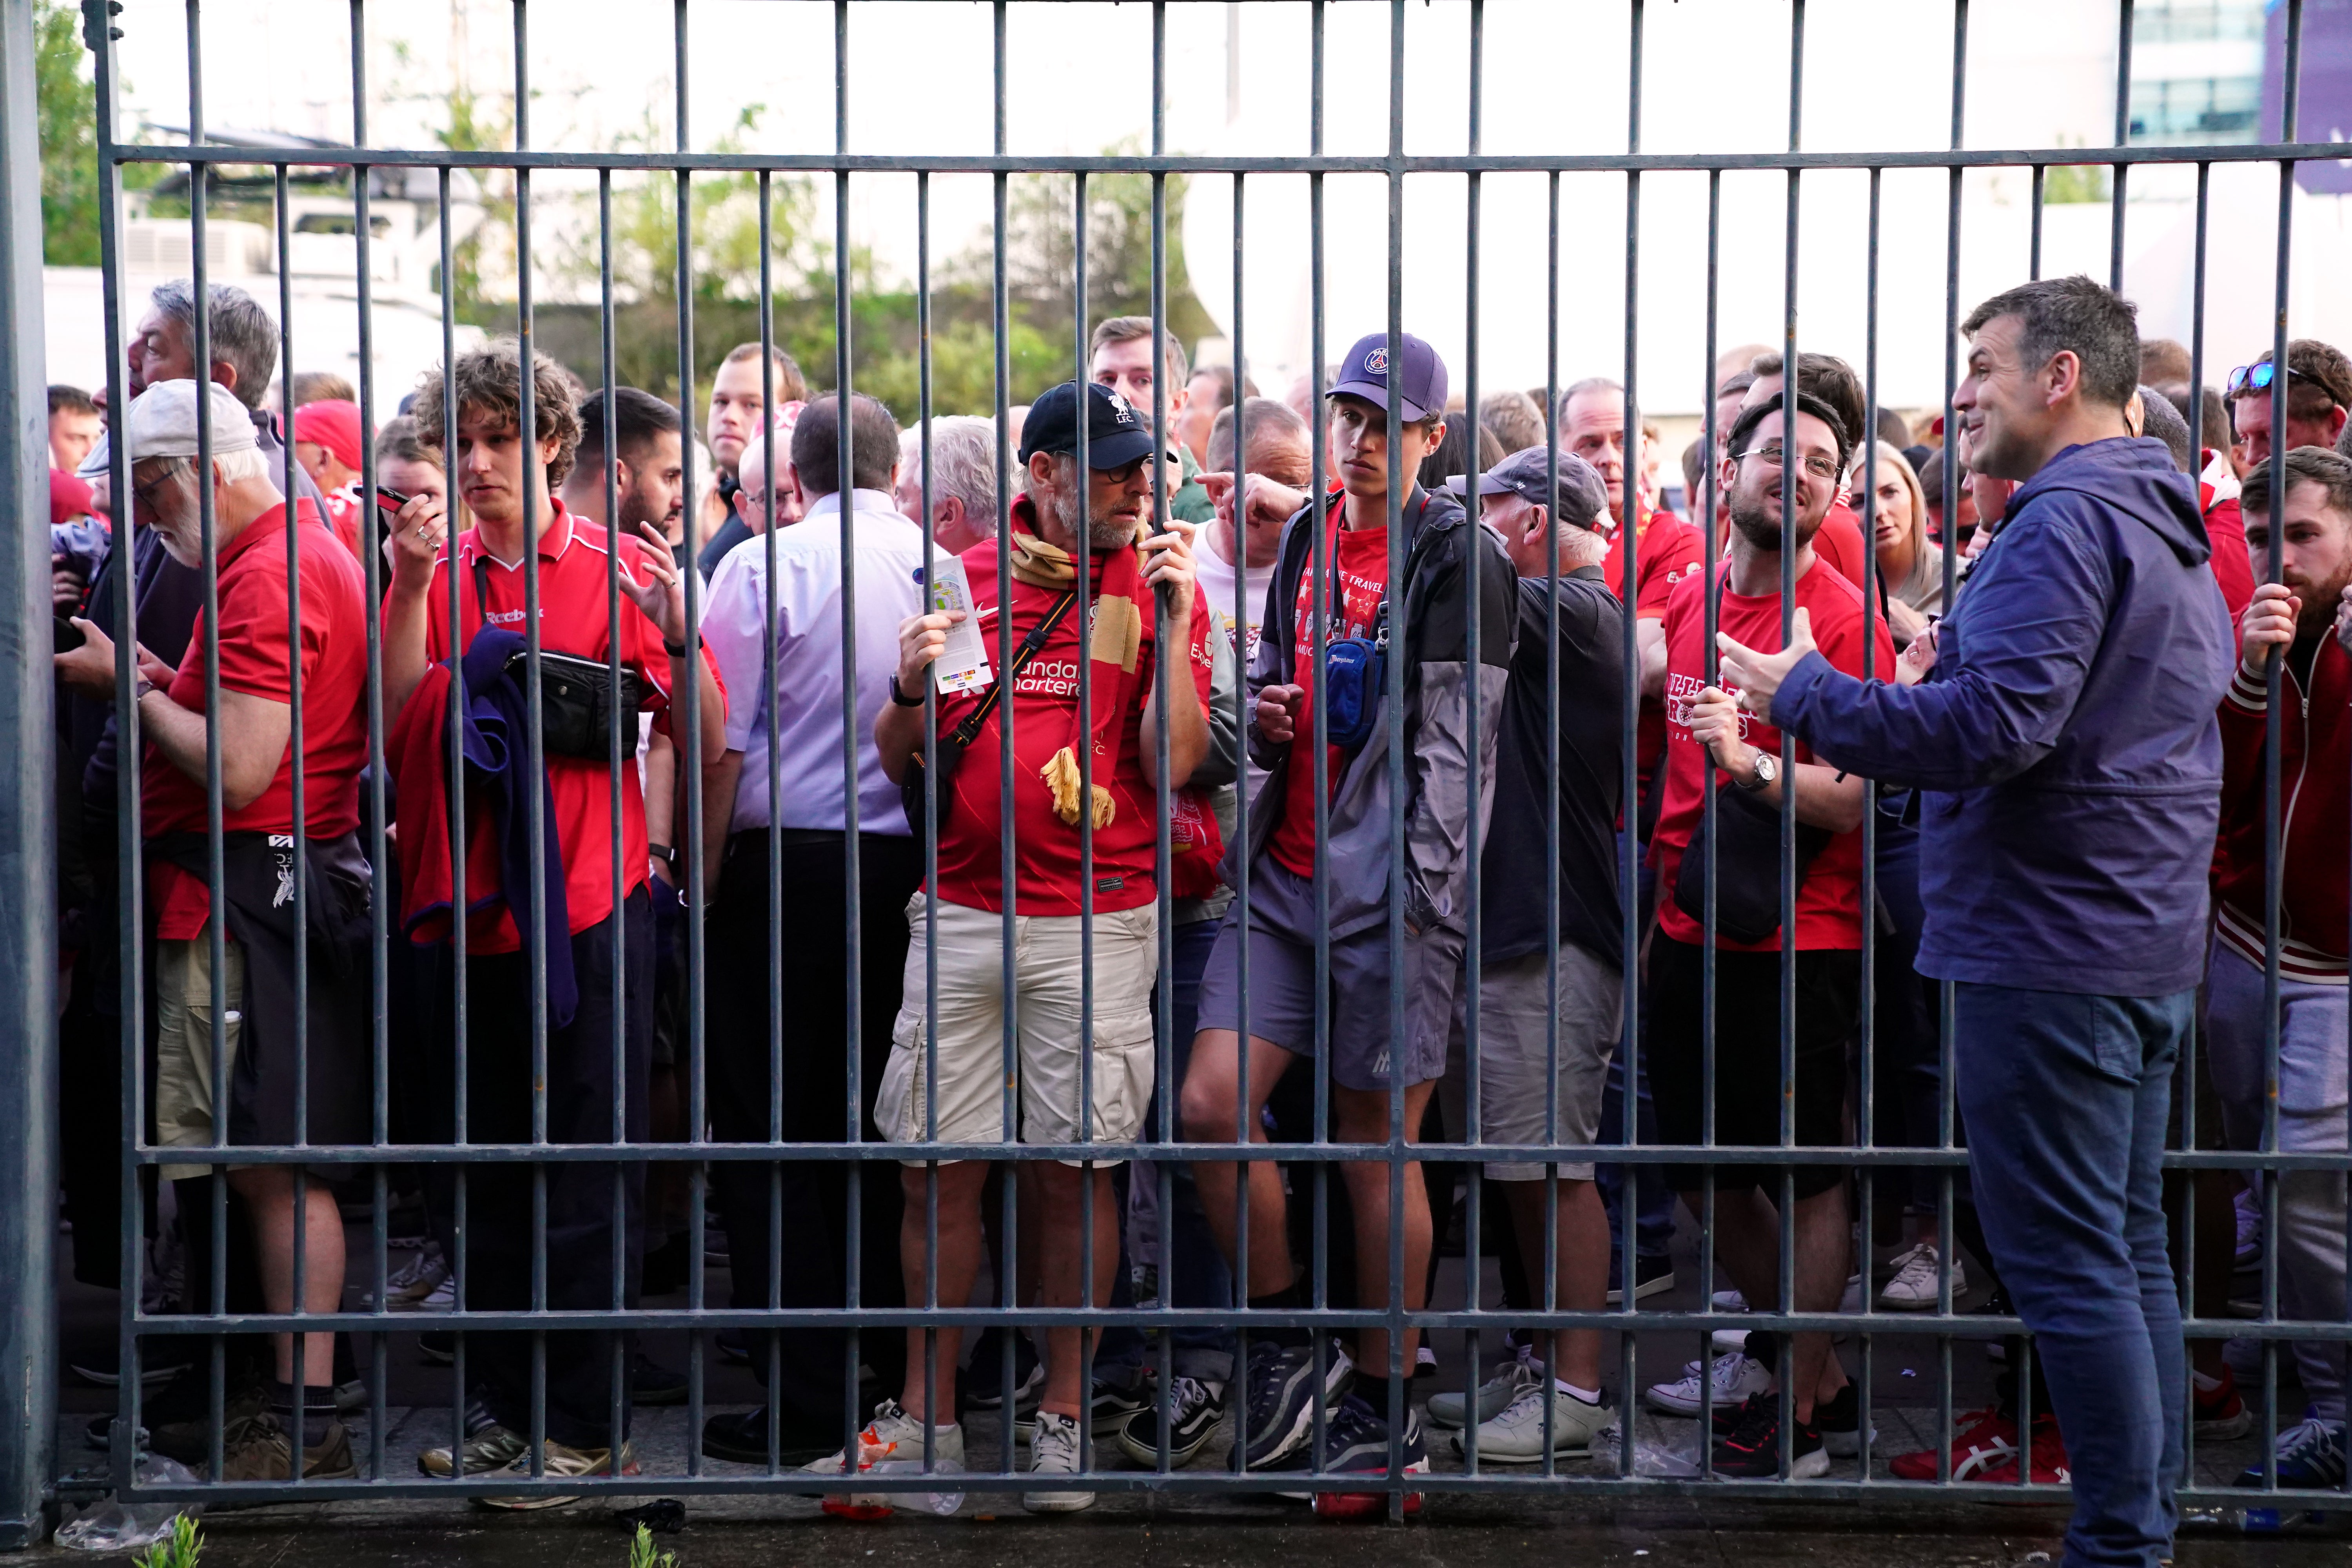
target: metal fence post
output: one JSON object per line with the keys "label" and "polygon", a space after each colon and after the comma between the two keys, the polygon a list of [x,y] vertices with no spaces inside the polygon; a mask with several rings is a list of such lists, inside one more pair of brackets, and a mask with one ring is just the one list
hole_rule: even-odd
{"label": "metal fence post", "polygon": [[35,103],[34,0],[0,0],[0,742],[23,762],[0,786],[0,994],[10,1002],[0,1009],[0,1258],[9,1258],[0,1287],[0,1549],[21,1549],[46,1539],[45,1500],[55,1422],[56,1341],[52,1297],[57,1176],[52,1121],[57,1095],[53,697],[48,646],[37,637],[40,610],[47,606],[46,357],[42,311],[40,157]]}

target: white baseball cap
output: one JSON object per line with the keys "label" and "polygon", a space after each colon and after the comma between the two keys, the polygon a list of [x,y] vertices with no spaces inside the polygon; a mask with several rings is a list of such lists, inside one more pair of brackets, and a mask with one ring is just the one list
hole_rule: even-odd
{"label": "white baseball cap", "polygon": [[200,386],[210,397],[213,455],[254,449],[258,445],[251,414],[228,388],[216,383],[181,379],[153,384],[130,404],[127,416],[127,449],[130,461],[161,458],[194,458],[199,456],[197,396]]}

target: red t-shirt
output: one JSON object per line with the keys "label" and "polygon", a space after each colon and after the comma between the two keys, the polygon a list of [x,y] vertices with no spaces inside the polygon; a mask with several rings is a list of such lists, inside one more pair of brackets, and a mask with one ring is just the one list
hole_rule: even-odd
{"label": "red t-shirt", "polygon": [[[538,542],[541,650],[606,661],[616,640],[624,666],[635,668],[656,727],[667,733],[670,668],[660,630],[624,595],[616,630],[608,616],[608,576],[614,563],[609,534],[576,519],[554,499],[555,519]],[[610,769],[601,761],[550,753],[545,759],[553,817],[564,863],[568,925],[573,934],[597,924],[614,913]],[[476,528],[456,540],[461,626],[473,629],[486,622],[521,633],[526,614],[524,570],[489,556]],[[648,839],[638,772],[625,764],[621,780],[624,898],[647,880]],[[502,900],[475,915],[468,931],[468,950],[480,953],[518,952],[523,942]],[[427,658],[436,663],[449,658],[447,602],[450,554],[445,545],[428,593]],[[476,858],[468,861],[468,903],[478,903],[497,889],[485,884]],[[488,606],[476,605],[473,562],[479,555],[487,563]],[[618,560],[624,584],[632,582],[639,542]],[[446,780],[399,780],[400,788],[445,789]],[[496,831],[484,811],[473,831]],[[718,670],[706,648],[701,658],[716,681]]]}
{"label": "red t-shirt", "polygon": [[1864,581],[1866,548],[1858,516],[1844,501],[1833,502],[1811,542],[1816,557],[1829,563],[1859,590]]}
{"label": "red t-shirt", "polygon": [[[1668,669],[1664,707],[1668,729],[1665,793],[1652,847],[1661,891],[1660,929],[1666,936],[1696,945],[1704,940],[1699,923],[1682,912],[1671,895],[1679,864],[1700,816],[1705,749],[1691,739],[1687,710],[1705,682],[1703,579],[1690,575],[1676,585],[1665,616]],[[1796,900],[1796,945],[1800,950],[1860,948],[1862,834],[1859,829],[1834,836],[1810,865]],[[1811,634],[1822,655],[1839,670],[1859,678],[1863,669],[1863,604],[1859,590],[1818,558],[1796,583],[1796,603],[1810,612]],[[1780,594],[1745,597],[1724,588],[1718,628],[1751,649],[1769,654],[1782,647]],[[1751,746],[1778,754],[1780,732],[1753,714],[1741,714],[1741,737]],[[1892,670],[1895,653],[1882,617],[1871,628],[1878,670]],[[1718,938],[1720,951],[1770,952],[1780,947],[1778,934],[1752,948]],[[1811,750],[1799,741],[1792,751],[1796,763],[1814,762]],[[1717,788],[1729,788],[1728,775],[1717,770]],[[1718,679],[1718,686],[1736,694],[1738,686]]]}
{"label": "red t-shirt", "polygon": [[[1081,833],[1059,818],[1041,773],[1056,753],[1077,740],[1079,665],[1086,657],[1080,630],[1089,615],[1074,605],[1012,684],[964,753],[942,804],[936,890],[946,902],[994,911],[1003,910],[1001,747],[1007,707],[1013,711],[1015,908],[1022,914],[1072,916],[1081,914]],[[1142,716],[1155,688],[1156,638],[1145,636],[1129,682],[1117,762],[1105,777],[1098,751],[1094,783],[1109,790],[1114,803],[1112,820],[1093,834],[1094,908],[1099,912],[1139,909],[1156,898],[1156,844],[1161,813],[1155,779],[1143,766]],[[998,545],[992,540],[963,553],[962,561],[993,667],[1001,648],[997,611]],[[1205,709],[1209,697],[1215,624],[1202,595],[1194,594],[1189,632],[1191,689]],[[1015,648],[1061,598],[1060,592],[1015,580],[1012,582],[1011,637]],[[943,735],[962,722],[985,696],[985,689],[942,696],[938,725]],[[1112,700],[1100,666],[1087,672],[1094,705]],[[1094,552],[1089,560],[1093,586],[1098,587],[1105,556]],[[1026,497],[1015,502],[1015,518],[1030,527]],[[1175,674],[1171,689],[1181,701],[1184,678]]]}
{"label": "red t-shirt", "polygon": [[2215,502],[2203,515],[2210,546],[2210,568],[2228,607],[2233,636],[2238,632],[2241,616],[2253,595],[2256,584],[2243,523],[2241,500],[2234,497]]}
{"label": "red t-shirt", "polygon": [[[1305,689],[1286,778],[1283,815],[1266,846],[1277,862],[1300,876],[1312,878],[1315,865],[1314,799],[1315,779],[1311,755],[1312,724],[1321,673],[1316,665],[1313,624],[1317,589],[1312,552],[1300,576],[1294,609],[1294,683]],[[1335,570],[1339,587],[1336,602],[1328,584],[1322,589],[1326,604],[1339,615],[1340,625],[1327,638],[1371,637],[1387,583],[1389,541],[1386,524],[1351,529],[1341,526],[1346,504],[1343,498],[1330,506],[1332,542],[1326,570]],[[1327,784],[1335,794],[1347,759],[1342,748],[1328,747]]]}
{"label": "red t-shirt", "polygon": [[[320,525],[310,502],[299,501],[295,530],[300,586],[300,633],[306,837],[332,837],[353,830],[359,822],[358,774],[367,760],[365,608],[360,566]],[[252,521],[218,551],[221,689],[290,705],[287,521],[283,503]],[[145,749],[142,778],[146,835],[205,830],[206,787],[168,761],[151,742]],[[158,911],[158,938],[186,941],[198,935],[209,914],[209,889],[205,879],[159,859],[152,864],[150,895]],[[268,789],[250,805],[224,813],[225,830],[290,834],[293,828],[291,741]],[[197,613],[184,657],[166,691],[173,703],[194,712],[204,710],[205,676],[205,620]]]}
{"label": "red t-shirt", "polygon": [[[1635,598],[1633,605],[1636,618],[1663,620],[1673,586],[1685,575],[1701,573],[1705,543],[1697,528],[1669,510],[1651,512],[1635,542]],[[1637,794],[1645,793],[1664,744],[1665,730],[1663,705],[1658,699],[1644,695],[1640,701],[1636,739]],[[1620,528],[1612,531],[1602,569],[1611,592],[1622,595],[1625,531]]]}

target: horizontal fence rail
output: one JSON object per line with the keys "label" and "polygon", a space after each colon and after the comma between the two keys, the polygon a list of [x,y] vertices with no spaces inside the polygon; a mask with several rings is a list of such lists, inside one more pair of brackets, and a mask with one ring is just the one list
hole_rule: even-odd
{"label": "horizontal fence rail", "polygon": [[[1674,658],[1644,585],[1638,318],[1645,175],[1707,176],[1705,375],[1696,486],[1696,680],[1717,678],[1715,635],[1734,549],[1716,522],[1723,478],[1744,463],[1723,405],[1723,174],[1785,175],[1784,302],[1775,352],[1858,355],[1864,438],[1838,476],[1859,525],[1862,675],[1889,680],[1871,453],[1880,411],[1882,175],[1943,169],[1948,176],[1943,430],[1958,429],[1962,183],[1971,170],[2032,172],[2032,277],[2051,170],[2105,168],[2120,289],[2130,172],[2193,166],[2197,270],[2190,387],[2217,381],[2221,354],[2288,363],[2291,195],[2298,164],[2343,157],[2341,143],[2297,140],[2303,5],[2287,0],[2277,140],[2186,147],[2130,144],[2132,0],[2119,13],[2114,146],[1962,146],[1970,19],[1955,0],[1948,148],[1815,152],[1804,141],[1805,0],[1790,0],[1785,151],[1643,152],[1644,0],[1628,0],[1626,151],[1601,155],[1483,153],[1487,6],[1445,6],[1467,38],[1467,121],[1461,153],[1406,153],[1404,0],[1385,6],[1390,32],[1387,152],[1326,151],[1328,0],[1262,0],[1308,19],[1308,153],[1205,156],[1169,149],[1166,0],[1152,5],[1148,151],[1058,156],[1007,149],[1008,0],[993,0],[993,151],[929,155],[852,151],[849,95],[884,90],[849,47],[856,6],[835,0],[833,148],[713,151],[689,134],[689,24],[707,9],[674,0],[674,146],[592,153],[533,146],[530,26],[563,10],[512,0],[511,147],[452,151],[373,145],[366,0],[350,0],[349,144],[227,145],[208,135],[200,0],[186,0],[187,144],[123,141],[118,29],[170,24],[162,7],[83,0],[94,58],[110,431],[101,477],[121,526],[84,614],[116,632],[108,757],[83,806],[113,840],[95,853],[62,1049],[105,1053],[121,1095],[66,1138],[118,1147],[120,1394],[104,1479],[124,1500],[289,1501],[726,1495],[951,1508],[963,1493],[1310,1494],[1390,1519],[1454,1495],[1719,1493],[1741,1497],[2063,1500],[2039,1461],[1957,1476],[1951,1449],[1977,1379],[1956,1357],[2001,1345],[2030,1435],[2043,1400],[2034,1340],[2006,1297],[1963,1282],[1979,1237],[1959,1121],[1952,982],[1907,1005],[1934,1015],[1929,1038],[1893,1012],[1920,984],[1879,918],[1890,833],[1879,785],[1864,780],[1852,1029],[1837,1044],[1842,1132],[1801,1139],[1797,791],[1767,807],[1777,819],[1778,935],[1744,952],[1722,933],[1724,888],[1710,860],[1688,998],[1655,984],[1644,669]],[[1560,175],[1625,179],[1622,380],[1608,382],[1625,539],[1606,578],[1614,734],[1582,738],[1559,656],[1581,597],[1570,541],[1512,576],[1500,532],[1441,528],[1406,459],[1422,432],[1402,405],[1424,318],[1404,289],[1407,190],[1462,182],[1468,348],[1452,373],[1466,508],[1496,466],[1478,440],[1481,321],[1500,312],[1546,346],[1539,446],[1555,516],[1584,470],[1568,458],[1568,405],[1588,368],[1561,363]],[[1233,184],[1230,430],[1235,469],[1255,467],[1244,195],[1248,180],[1304,175],[1311,411],[1282,551],[1294,575],[1181,625],[1136,538],[1191,537],[1192,469],[1165,456],[1187,387],[1171,384],[1169,181]],[[2344,1506],[2280,1479],[2281,1355],[2343,1346],[2352,1320],[2288,1310],[2282,1189],[2352,1172],[2342,1129],[2325,1148],[2281,1141],[2284,729],[2291,720],[2268,665],[2262,1075],[2269,1090],[2254,1147],[2224,1144],[2188,1044],[2164,1164],[2183,1278],[2219,1241],[2209,1202],[2242,1173],[2269,1237],[2253,1317],[2200,1283],[2182,1313],[2189,1342],[2251,1340],[2253,1485],[2218,1484],[2189,1437],[2183,1506]],[[1089,181],[1148,180],[1149,386],[1080,420],[1039,469],[1014,429],[1016,289],[1007,259],[1023,176],[1067,180],[1062,237],[1089,233]],[[298,171],[348,171],[365,447],[346,494],[258,510],[240,485],[315,490],[299,462],[290,217]],[[224,404],[199,397],[193,454],[126,450],[133,388],[164,384],[160,359],[134,328],[166,301],[132,297],[125,203],[161,166],[185,172],[189,364],[275,356],[277,386],[232,388],[262,427],[268,470],[218,489],[184,478],[249,447]],[[1852,1444],[1802,1479],[1723,1476],[1715,1336],[1826,1334],[1861,1413]],[[853,254],[852,180],[913,174],[917,379],[904,450],[920,479],[886,508],[856,480],[878,470],[856,395],[877,290]],[[380,385],[368,170],[422,169],[438,225],[439,360],[412,386]],[[978,448],[941,420],[934,175],[988,175],[990,408]],[[950,494],[983,543],[964,590],[991,606],[974,621],[999,695],[951,779],[944,746],[974,701],[927,680],[917,706],[877,661],[901,658],[899,622],[941,590]],[[2209,344],[2205,252],[2215,164],[2274,166],[2273,341]],[[1867,328],[1860,343],[1800,342],[1802,177],[1867,174]],[[618,385],[615,178],[658,190],[675,340],[674,395]],[[1602,1402],[1615,1413],[1588,1455],[1558,1444],[1546,1400],[1534,1456],[1480,1453],[1499,1438],[1429,1426],[1420,1389],[1477,1406],[1490,1376],[1549,1391],[1599,1330]],[[696,315],[697,176],[751,176],[761,258],[751,351],[713,367]],[[546,352],[532,252],[560,246],[545,176],[593,175],[597,375],[578,379]],[[262,171],[274,207],[275,320],[267,343],[213,300],[214,189],[235,170]],[[1386,310],[1378,321],[1330,318],[1325,178],[1385,180]],[[496,176],[510,206],[515,301],[481,308],[488,349],[462,348],[453,212],[461,177]],[[1541,304],[1481,289],[1482,178],[1547,176],[1548,293]],[[777,357],[779,200],[827,214],[830,363]],[[1318,680],[1286,752],[1259,690],[1369,647],[1348,573],[1381,572],[1374,710],[1357,746]],[[1294,1453],[1233,1463],[1274,1352],[1369,1397],[1306,1400]],[[1656,1014],[1695,997],[1698,1137],[1667,1141],[1647,1122]],[[640,504],[630,431],[680,431],[681,537],[658,548],[597,530]],[[1883,1205],[1931,1191],[1915,1241],[1938,1259],[1924,1310],[1878,1305]],[[1801,1165],[1837,1171],[1839,1276],[1861,1297],[1832,1307],[1799,1256]],[[1102,381],[1091,300],[1124,294],[1081,239],[1066,254],[1068,374]],[[1643,1204],[1696,1243],[1696,1306],[1661,1305],[1641,1287]],[[1541,935],[1533,1024],[1483,977],[1523,892]],[[1777,1137],[1721,1139],[1733,1054],[1771,1052]],[[255,1422],[338,1432],[318,1470],[253,1476]],[[451,1310],[395,1308],[393,1275],[423,1254],[393,1227],[420,1205]],[[170,1194],[186,1250],[185,1285],[164,1310],[143,1289],[159,1194]],[[1559,1238],[1601,1220],[1587,1166],[1609,1171],[1622,1239],[1606,1281]],[[1098,536],[1097,443],[1134,441],[1147,485]],[[0,704],[25,779],[58,773],[59,729],[37,705]],[[683,1446],[642,1392],[638,1334],[683,1363]],[[1954,441],[1926,460],[1939,471],[1948,608],[1966,591]],[[257,697],[286,721],[283,797],[248,794]],[[1360,333],[1380,339],[1386,416],[1331,384]],[[592,746],[561,731],[579,689],[646,693],[642,733],[607,700]],[[1255,850],[1268,813],[1307,811],[1311,876]],[[1570,1102],[1570,1054],[1614,1058],[1612,1110]],[[593,468],[583,491],[515,433],[563,430]],[[44,1232],[51,1194],[0,1193],[0,1237]],[[902,815],[896,780],[877,790],[896,735],[931,761]],[[1384,497],[1383,557],[1351,552],[1353,497]],[[191,1484],[141,1472],[142,1443],[192,1443]],[[1696,832],[1723,843],[1727,788],[1701,763]],[[1454,1018],[1444,1068],[1408,1087],[1411,1043]],[[1071,1469],[1025,1468],[1008,1411],[1027,1412],[1028,1465],[1075,1423]],[[1496,751],[1530,745],[1528,808],[1502,799]],[[785,1415],[783,1392],[824,1383],[822,1444]],[[1223,1402],[1220,1436],[1181,1453],[1187,1397]],[[166,681],[136,656],[173,616],[185,647]],[[373,442],[415,394],[423,460]],[[1769,958],[1779,976],[1769,1009],[1718,1010]],[[1643,1410],[1644,1385],[1672,1385],[1691,1350],[1693,1407]],[[648,1233],[674,1238],[676,1289],[646,1290]],[[1024,646],[1072,582],[1070,617],[1046,656]],[[1796,552],[1777,551],[1779,637],[1791,636]],[[897,1458],[860,1440],[878,1405],[901,1413]],[[1778,1386],[1780,1464],[1796,1469],[1796,1394]],[[263,560],[280,595],[257,635],[247,587]],[[1906,1075],[1933,1079],[1932,1103],[1885,1121]],[[1223,880],[1177,890],[1213,828]],[[487,674],[464,655],[486,628],[517,649]],[[1565,868],[1580,831],[1607,839],[1605,868]],[[1874,1412],[1910,1406],[1924,1443],[1877,1431]],[[140,1368],[194,1357],[167,1393],[149,1393]],[[803,1468],[825,1443],[884,1468]],[[1569,820],[1562,780],[1583,775],[1593,822]],[[419,471],[438,469],[446,512],[411,500]],[[1441,1335],[1442,1377],[1417,1379],[1412,1350]],[[1886,1468],[1913,1446],[1935,1454],[1927,1480]],[[2275,430],[2289,416],[2289,375],[2262,394]],[[761,1411],[710,1453],[705,1423]],[[721,525],[742,536],[723,562],[698,564]],[[1072,745],[1027,754],[1066,709]],[[1769,1268],[1746,1230],[1777,1212]],[[1458,1224],[1459,1279],[1432,1289]],[[1008,547],[1053,523],[1067,549]],[[1700,1181],[1688,1208],[1664,1189],[1685,1169]],[[1727,1303],[1739,1272],[1774,1296]],[[2280,580],[2280,531],[2252,576]],[[1801,504],[1790,485],[1773,505],[1787,534]],[[1030,435],[1055,416],[1045,396],[1024,409]],[[2273,494],[2284,490],[2284,442],[2272,450]]]}

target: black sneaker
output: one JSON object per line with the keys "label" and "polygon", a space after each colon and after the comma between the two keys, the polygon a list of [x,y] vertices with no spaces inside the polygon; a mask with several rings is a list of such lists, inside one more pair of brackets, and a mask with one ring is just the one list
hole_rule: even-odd
{"label": "black sneaker", "polygon": [[[1350,1394],[1340,1401],[1326,1428],[1322,1472],[1328,1474],[1355,1474],[1385,1479],[1390,1474],[1391,1433],[1388,1422],[1364,1401]],[[1371,1518],[1386,1511],[1387,1493],[1380,1491],[1358,1493],[1322,1490],[1313,1495],[1316,1514],[1328,1518]],[[1402,1473],[1409,1475],[1426,1474],[1432,1469],[1416,1415],[1408,1405],[1400,1447]],[[1422,1503],[1421,1493],[1406,1492],[1402,1510],[1407,1518],[1419,1514]]]}
{"label": "black sneaker", "polygon": [[[768,1461],[768,1411],[763,1405],[746,1412],[713,1415],[705,1422],[700,1449],[707,1457],[763,1467]],[[837,1424],[812,1423],[792,1415],[782,1415],[778,1426],[778,1463],[782,1468],[795,1468],[841,1451],[844,1435]]]}
{"label": "black sneaker", "polygon": [[1717,1438],[1727,1437],[1736,1431],[1747,1417],[1751,1406],[1762,1403],[1771,1403],[1776,1408],[1779,1396],[1777,1390],[1768,1388],[1750,1394],[1746,1399],[1734,1403],[1718,1402],[1713,1405],[1711,1419],[1713,1435]]}
{"label": "black sneaker", "polygon": [[[960,1380],[960,1395],[963,1408],[994,1411],[1002,1405],[1002,1341],[992,1330],[975,1347],[967,1370]],[[1025,1335],[1015,1332],[1013,1338],[1013,1373],[1017,1415],[1023,1406],[1034,1411],[1043,1384],[1042,1363],[1035,1348]]]}
{"label": "black sneaker", "polygon": [[1353,1382],[1354,1364],[1336,1344],[1326,1348],[1322,1382],[1318,1388],[1314,1349],[1309,1346],[1286,1347],[1260,1339],[1252,1342],[1245,1376],[1243,1419],[1235,1436],[1235,1468],[1265,1468],[1304,1446],[1310,1436],[1314,1409],[1318,1403],[1327,1407],[1338,1403]]}
{"label": "black sneaker", "polygon": [[456,1334],[449,1331],[434,1331],[419,1334],[417,1343],[418,1352],[425,1360],[443,1365],[453,1365],[456,1358]]}
{"label": "black sneaker", "polygon": [[1093,1429],[1097,1439],[1123,1429],[1132,1416],[1152,1409],[1156,1379],[1149,1368],[1137,1366],[1097,1368],[1094,1375],[1091,1400]]}
{"label": "black sneaker", "polygon": [[[1637,1253],[1635,1262],[1634,1297],[1638,1300],[1672,1289],[1676,1281],[1671,1258]],[[1622,1262],[1618,1257],[1612,1257],[1605,1304],[1612,1306],[1621,1305],[1622,1299]]]}
{"label": "black sneaker", "polygon": [[[1812,1425],[1820,1433],[1827,1454],[1836,1458],[1854,1458],[1861,1449],[1861,1415],[1857,1385],[1850,1381],[1842,1386],[1837,1395],[1827,1403],[1816,1402]],[[1874,1426],[1871,1436],[1875,1441],[1876,1434]]]}
{"label": "black sneaker", "polygon": [[[1778,1394],[1759,1394],[1743,1405],[1741,1417],[1735,1430],[1713,1443],[1712,1462],[1716,1474],[1727,1479],[1776,1479],[1780,1475],[1780,1418]],[[1809,1479],[1827,1474],[1830,1458],[1817,1426],[1807,1421],[1795,1421],[1791,1434],[1789,1479]]]}
{"label": "black sneaker", "polygon": [[633,1356],[630,1372],[632,1404],[654,1407],[687,1404],[688,1393],[688,1380],[685,1375],[660,1365],[641,1351]]}
{"label": "black sneaker", "polygon": [[[1184,1467],[1206,1447],[1223,1416],[1225,1406],[1223,1384],[1178,1375],[1171,1381],[1169,1398],[1169,1458],[1171,1468]],[[1118,1430],[1118,1445],[1132,1460],[1155,1469],[1159,1463],[1159,1423],[1155,1408],[1148,1407],[1127,1421]]]}

